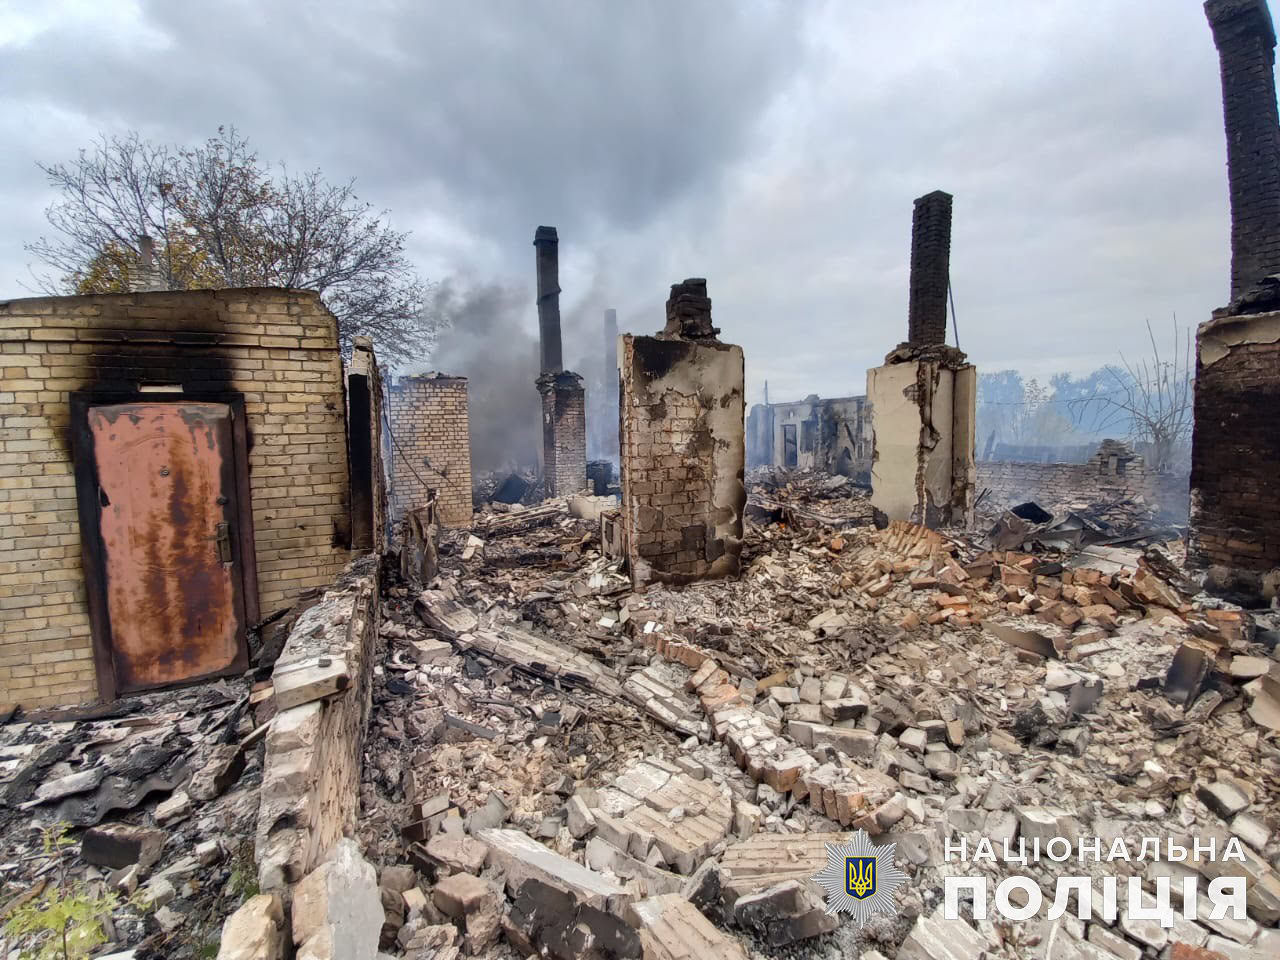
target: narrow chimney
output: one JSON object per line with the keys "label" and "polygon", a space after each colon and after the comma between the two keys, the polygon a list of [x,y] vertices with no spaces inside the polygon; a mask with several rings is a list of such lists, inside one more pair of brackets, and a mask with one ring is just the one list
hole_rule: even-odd
{"label": "narrow chimney", "polygon": [[1276,35],[1265,0],[1209,0],[1203,5],[1219,52],[1227,149],[1231,216],[1232,275],[1231,294],[1233,302],[1258,285],[1266,277],[1280,272],[1280,119],[1277,114],[1274,62]]}
{"label": "narrow chimney", "polygon": [[140,264],[143,271],[150,271],[154,263],[154,242],[152,238],[145,234],[138,236],[138,242],[140,253]]}
{"label": "narrow chimney", "polygon": [[914,200],[910,270],[909,315],[908,343],[918,345],[945,344],[946,338],[950,240],[953,196],[941,191],[936,191]]}
{"label": "narrow chimney", "polygon": [[537,290],[537,304],[539,320],[541,373],[558,373],[563,370],[562,349],[559,306],[558,261],[558,235],[555,227],[539,226],[535,233],[534,243],[536,250]]}

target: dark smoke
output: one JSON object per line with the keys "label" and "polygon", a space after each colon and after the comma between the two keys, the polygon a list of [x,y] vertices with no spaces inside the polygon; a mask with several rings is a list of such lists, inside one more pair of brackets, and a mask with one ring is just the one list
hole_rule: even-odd
{"label": "dark smoke", "polygon": [[455,278],[442,282],[434,289],[428,309],[444,322],[426,366],[405,372],[420,373],[426,368],[469,378],[468,388],[473,472],[477,473],[514,467],[536,465],[540,400],[535,385],[538,369],[536,333],[526,326],[526,318],[533,314],[533,300],[522,287],[497,283],[471,284]]}
{"label": "dark smoke", "polygon": [[[473,473],[537,466],[541,442],[540,399],[534,383],[539,371],[535,294],[533,284],[474,282],[456,276],[435,286],[427,309],[443,323],[427,362],[397,371],[405,376],[432,370],[468,378]],[[585,380],[590,457],[605,456],[594,441],[601,416],[616,418],[616,397],[610,406],[603,406],[602,387],[606,362],[603,335],[604,309],[611,305],[598,276],[575,297],[567,290],[561,293],[561,324],[565,367],[580,374]],[[619,328],[626,329],[625,319],[620,314]]]}

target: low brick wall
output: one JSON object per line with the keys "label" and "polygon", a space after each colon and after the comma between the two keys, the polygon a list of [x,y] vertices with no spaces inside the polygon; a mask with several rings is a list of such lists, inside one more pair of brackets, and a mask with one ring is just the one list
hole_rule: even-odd
{"label": "low brick wall", "polygon": [[1096,457],[1085,464],[980,461],[977,465],[977,491],[990,490],[981,504],[985,508],[1011,506],[1028,501],[1035,501],[1048,510],[1057,504],[1075,500],[1097,502],[1140,497],[1171,520],[1180,521],[1187,518],[1189,498],[1189,477],[1147,472],[1139,457],[1127,463],[1124,473],[1111,474],[1105,471],[1106,463],[1099,463]]}
{"label": "low brick wall", "polygon": [[277,712],[267,733],[255,852],[261,890],[281,893],[312,870],[355,821],[358,812],[362,750],[371,707],[372,671],[379,624],[379,560],[374,554],[355,560],[319,602],[301,615],[289,635],[272,677],[278,682],[284,673],[323,656],[345,658],[351,683],[343,692]]}

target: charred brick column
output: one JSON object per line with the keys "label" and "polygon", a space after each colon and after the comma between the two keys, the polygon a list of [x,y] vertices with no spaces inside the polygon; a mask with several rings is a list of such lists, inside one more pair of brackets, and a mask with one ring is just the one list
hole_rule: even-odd
{"label": "charred brick column", "polygon": [[721,343],[713,326],[705,279],[691,279],[672,286],[665,329],[656,336],[623,335],[621,351],[621,466],[623,493],[622,522],[626,554],[634,583],[684,582],[739,573],[745,500],[744,369],[742,347]]}
{"label": "charred brick column", "polygon": [[1189,562],[1206,573],[1205,587],[1246,603],[1265,601],[1276,594],[1280,581],[1280,420],[1280,286],[1271,276],[1280,272],[1280,120],[1277,115],[1274,69],[1275,32],[1263,0],[1210,0],[1204,6],[1220,58],[1232,217],[1232,300],[1198,328],[1192,451]]}
{"label": "charred brick column", "polygon": [[1232,272],[1231,295],[1233,303],[1256,287],[1264,278],[1280,272],[1280,123],[1278,119],[1274,70],[1275,32],[1265,0],[1210,0],[1204,5],[1220,59],[1232,223]]}
{"label": "charred brick column", "polygon": [[952,196],[942,191],[935,191],[914,200],[910,273],[908,341],[913,344],[928,345],[946,343],[950,241],[952,214]]}
{"label": "charred brick column", "polygon": [[541,397],[545,488],[547,497],[562,497],[582,491],[587,485],[586,470],[585,386],[582,378],[574,372],[563,371],[558,373],[545,373],[536,381]]}
{"label": "charred brick column", "polygon": [[559,306],[558,257],[558,236],[555,227],[539,226],[535,233],[537,284],[537,304],[539,317],[541,374],[536,382],[541,397],[545,490],[548,497],[559,497],[579,492],[586,487],[586,450],[585,387],[582,377],[563,368]]}
{"label": "charred brick column", "polygon": [[536,252],[535,259],[537,282],[537,304],[540,339],[540,373],[557,373],[563,369],[559,303],[560,286],[558,280],[558,235],[555,227],[539,226],[535,232],[534,244]]}

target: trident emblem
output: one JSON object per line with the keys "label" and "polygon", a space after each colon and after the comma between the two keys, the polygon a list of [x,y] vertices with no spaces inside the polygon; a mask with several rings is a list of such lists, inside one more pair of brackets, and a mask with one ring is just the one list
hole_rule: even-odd
{"label": "trident emblem", "polygon": [[864,900],[876,894],[876,856],[871,856],[846,857],[847,878],[846,883],[846,892],[859,900]]}

